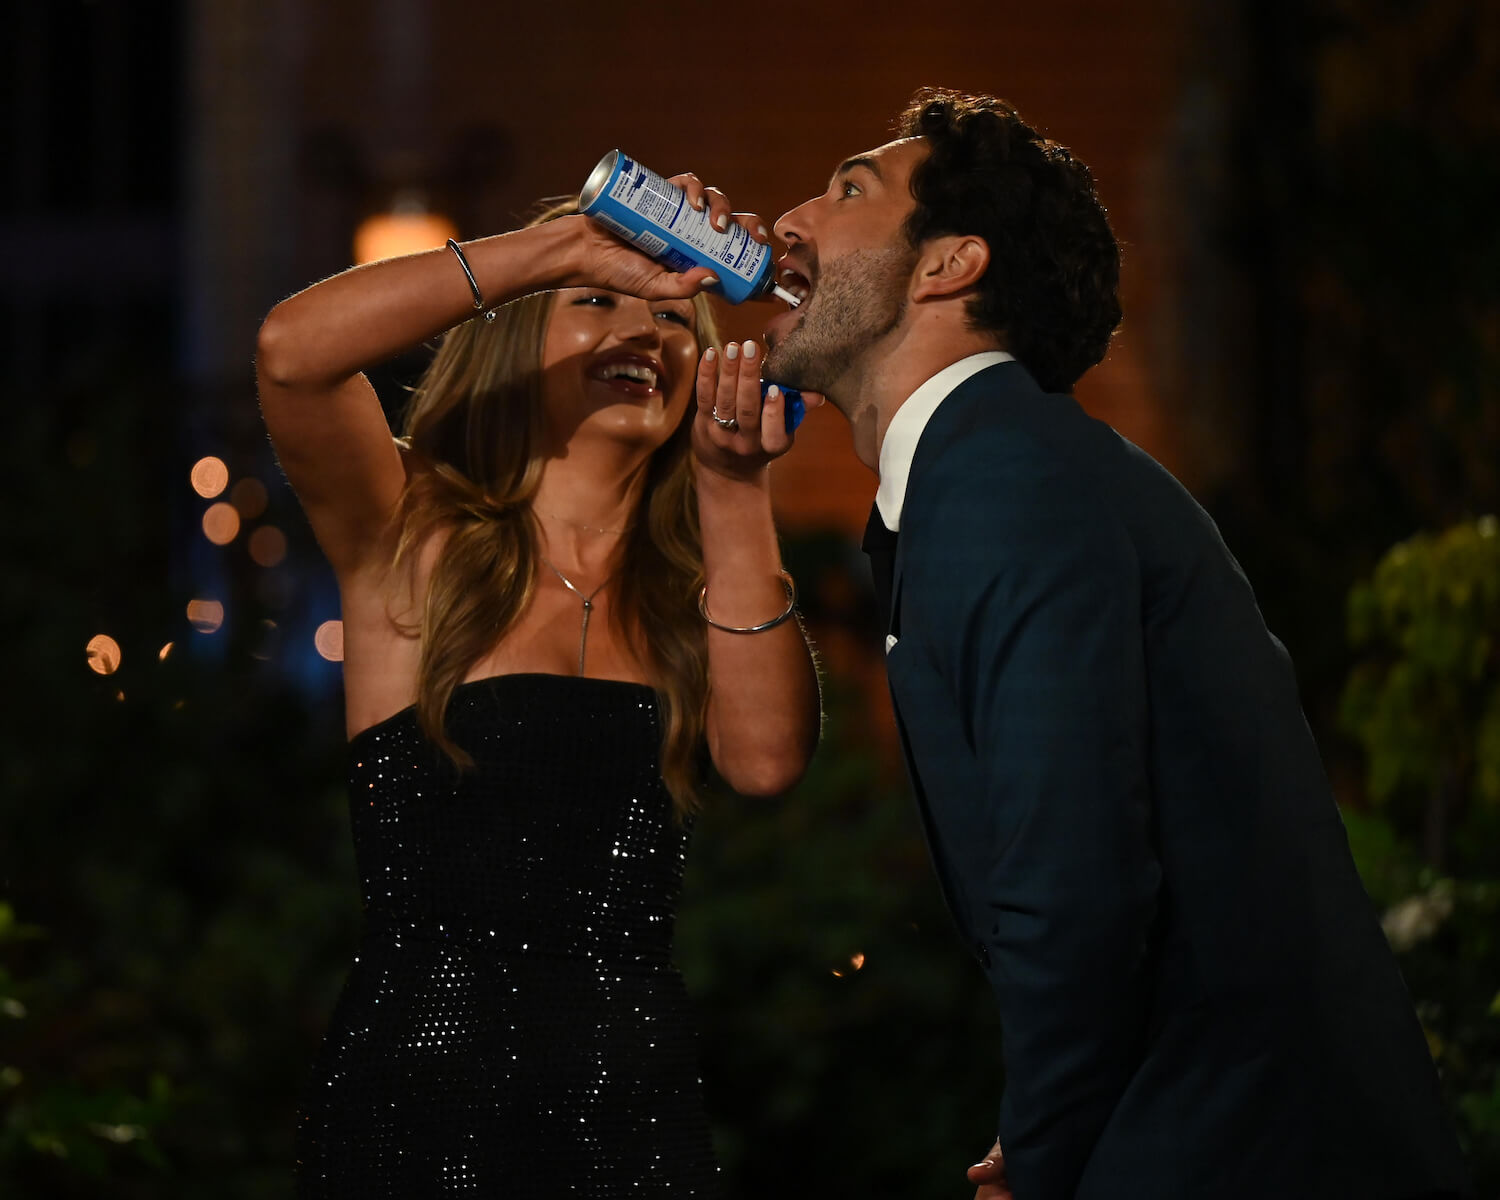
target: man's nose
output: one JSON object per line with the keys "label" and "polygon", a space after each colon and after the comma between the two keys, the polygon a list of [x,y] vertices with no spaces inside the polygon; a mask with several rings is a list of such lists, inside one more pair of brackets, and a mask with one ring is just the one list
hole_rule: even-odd
{"label": "man's nose", "polygon": [[773,228],[774,235],[789,247],[795,243],[805,241],[805,233],[809,206],[813,202],[809,200],[787,212],[777,219]]}

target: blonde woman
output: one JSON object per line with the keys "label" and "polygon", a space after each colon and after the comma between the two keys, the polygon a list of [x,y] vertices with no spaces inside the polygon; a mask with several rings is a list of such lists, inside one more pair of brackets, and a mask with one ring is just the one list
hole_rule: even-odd
{"label": "blonde woman", "polygon": [[[772,796],[794,785],[818,737],[818,685],[772,525],[766,468],[790,443],[774,392],[761,416],[758,345],[716,347],[703,270],[671,274],[579,216],[557,214],[515,232],[346,271],[281,302],[263,324],[256,356],[261,405],[276,450],[339,581],[345,634],[344,674],[352,822],[364,897],[365,934],[314,1073],[299,1127],[298,1194],[309,1197],[717,1195],[716,1172],[697,1082],[696,1045],[670,946],[686,839],[706,756],[736,792]],[[393,439],[362,368],[443,333],[442,345],[415,394],[402,439]],[[755,216],[733,217],[722,195],[682,175],[691,202],[764,238]]]}

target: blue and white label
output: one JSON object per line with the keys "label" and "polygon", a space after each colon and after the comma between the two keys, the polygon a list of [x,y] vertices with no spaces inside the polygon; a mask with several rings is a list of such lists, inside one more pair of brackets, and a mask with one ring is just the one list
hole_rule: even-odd
{"label": "blue and white label", "polygon": [[[580,210],[656,259],[679,271],[707,265],[719,276],[721,293],[734,304],[764,291],[771,268],[771,248],[755,241],[741,225],[732,222],[724,233],[713,228],[707,210],[693,209],[682,190],[617,150],[614,169],[605,184],[593,193],[593,179],[580,200]],[[609,158],[597,169],[601,174]]]}

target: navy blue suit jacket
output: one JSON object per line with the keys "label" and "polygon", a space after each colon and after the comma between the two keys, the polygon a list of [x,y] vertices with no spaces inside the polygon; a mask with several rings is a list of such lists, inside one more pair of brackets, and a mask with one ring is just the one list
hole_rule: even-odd
{"label": "navy blue suit jacket", "polygon": [[1005,363],[975,374],[940,405],[920,439],[912,465],[895,563],[888,675],[904,749],[938,876],[962,934],[990,978],[1001,1009],[1005,1087],[998,1128],[1016,1200],[1125,1200],[1404,1197],[1461,1189],[1464,1173],[1414,1008],[1354,868],[1284,648],[1266,629],[1250,587],[1208,516],[1163,468],[1063,395],[1044,395],[1020,364]]}

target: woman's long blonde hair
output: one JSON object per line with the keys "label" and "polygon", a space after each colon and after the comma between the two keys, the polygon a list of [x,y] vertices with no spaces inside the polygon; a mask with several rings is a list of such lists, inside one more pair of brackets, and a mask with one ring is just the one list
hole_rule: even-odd
{"label": "woman's long blonde hair", "polygon": [[[396,564],[412,564],[425,540],[440,528],[448,535],[429,577],[419,632],[421,643],[416,709],[424,733],[459,766],[472,766],[472,758],[446,734],[445,713],[454,690],[472,668],[513,626],[535,595],[541,536],[530,505],[542,476],[542,350],[555,294],[539,292],[502,306],[492,322],[471,320],[450,331],[416,388],[402,431],[415,460],[397,520]],[[691,400],[679,426],[649,461],[640,511],[628,530],[612,612],[621,635],[641,634],[662,717],[661,773],[680,815],[695,808],[708,685],[706,634],[694,603],[704,578],[696,498],[692,480],[691,427],[697,407]],[[694,298],[700,350],[719,341],[706,297]],[[572,201],[554,204],[529,223],[534,224],[576,211]]]}

